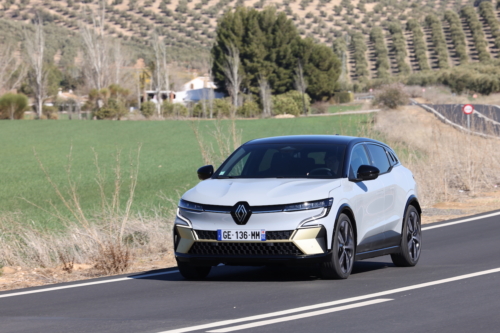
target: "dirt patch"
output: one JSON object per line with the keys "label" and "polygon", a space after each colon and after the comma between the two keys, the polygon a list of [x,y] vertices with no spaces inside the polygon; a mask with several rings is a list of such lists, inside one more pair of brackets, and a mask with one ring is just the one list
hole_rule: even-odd
{"label": "dirt patch", "polygon": [[[28,269],[20,267],[14,267],[6,266],[0,269],[0,291],[40,286],[59,283],[84,280],[107,276],[96,272],[92,265],[80,264],[75,264],[71,273],[63,270],[63,267],[53,268],[42,268]],[[172,267],[177,265],[173,254],[168,254],[160,258],[143,259],[134,261],[127,271],[122,274],[135,273]]]}
{"label": "dirt patch", "polygon": [[474,196],[470,196],[466,193],[462,193],[458,200],[459,201],[440,202],[433,205],[432,207],[423,209],[422,224],[426,224],[448,220],[472,215],[500,209],[500,190],[494,190],[496,191],[478,193]]}

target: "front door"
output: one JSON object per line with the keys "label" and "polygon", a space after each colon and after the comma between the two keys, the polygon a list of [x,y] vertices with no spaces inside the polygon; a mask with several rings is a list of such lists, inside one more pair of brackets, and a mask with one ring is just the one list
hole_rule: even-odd
{"label": "front door", "polygon": [[[357,253],[360,253],[377,249],[382,248],[385,240],[384,236],[386,211],[385,196],[385,185],[382,179],[378,178],[373,180],[352,183],[351,191],[353,191],[352,196],[354,212],[357,223]],[[371,160],[364,145],[360,144],[352,149],[349,173],[349,178],[357,178],[357,170],[362,165],[372,165]]]}

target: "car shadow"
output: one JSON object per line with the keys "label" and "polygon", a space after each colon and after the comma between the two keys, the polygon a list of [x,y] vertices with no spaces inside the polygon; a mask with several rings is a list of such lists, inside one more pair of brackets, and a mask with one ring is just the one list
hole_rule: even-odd
{"label": "car shadow", "polygon": [[[321,280],[321,273],[318,266],[295,267],[281,266],[260,266],[256,267],[250,266],[222,266],[214,267],[205,281],[236,282],[295,282]],[[177,270],[177,267],[165,270],[158,270],[145,272],[138,274],[128,275],[129,278],[145,280],[174,281],[186,281]],[[387,262],[363,261],[356,261],[354,265],[351,275],[357,275],[379,270],[385,269],[389,267],[396,267],[391,263]]]}

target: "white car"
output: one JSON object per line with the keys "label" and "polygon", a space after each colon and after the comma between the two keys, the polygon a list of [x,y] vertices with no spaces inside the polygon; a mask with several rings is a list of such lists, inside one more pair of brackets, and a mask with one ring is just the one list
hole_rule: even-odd
{"label": "white car", "polygon": [[335,135],[327,136],[308,135],[275,137],[252,140],[239,147],[215,172],[211,165],[202,167],[197,171],[201,182],[183,195],[180,201],[174,227],[174,240],[175,254],[180,272],[186,279],[203,279],[209,274],[211,267],[220,264],[239,265],[319,264],[324,278],[345,279],[350,275],[354,261],[389,254],[396,266],[413,266],[417,264],[421,251],[420,206],[418,200],[416,183],[411,172],[401,164],[393,150],[384,143],[370,139]]}

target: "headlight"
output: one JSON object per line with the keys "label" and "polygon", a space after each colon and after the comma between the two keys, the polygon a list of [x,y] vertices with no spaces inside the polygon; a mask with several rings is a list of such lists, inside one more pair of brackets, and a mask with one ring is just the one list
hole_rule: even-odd
{"label": "headlight", "polygon": [[285,205],[284,211],[287,212],[304,210],[308,210],[322,208],[329,208],[332,206],[333,202],[333,198],[329,198],[327,199],[326,199],[315,201]]}
{"label": "headlight", "polygon": [[190,220],[182,215],[181,213],[181,209],[177,209],[177,212],[176,217],[174,223],[176,225],[187,226],[192,228],[192,225]]}
{"label": "headlight", "polygon": [[194,211],[203,211],[203,207],[201,205],[180,199],[178,206],[183,209]]}

